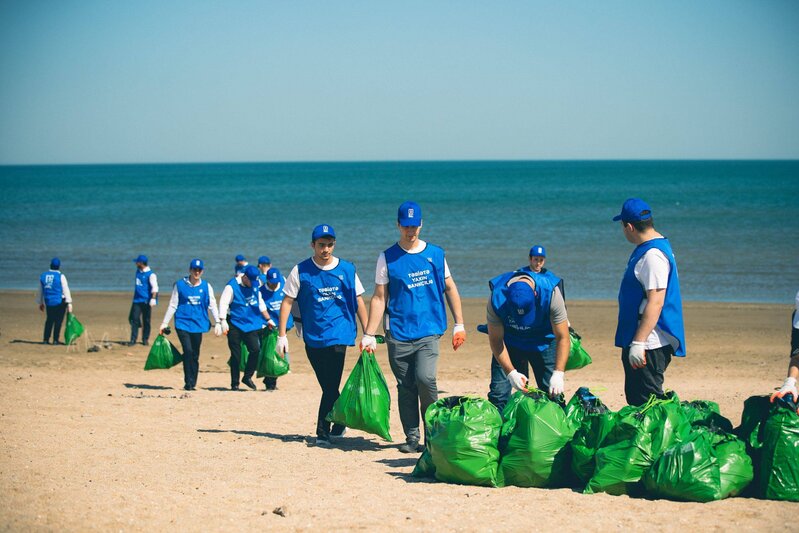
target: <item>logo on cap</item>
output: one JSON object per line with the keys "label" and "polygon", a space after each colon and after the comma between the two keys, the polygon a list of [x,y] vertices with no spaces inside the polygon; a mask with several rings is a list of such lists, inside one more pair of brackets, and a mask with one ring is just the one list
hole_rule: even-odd
{"label": "logo on cap", "polygon": [[408,211],[408,217],[410,218],[414,217],[414,210],[413,208],[409,208]]}
{"label": "logo on cap", "polygon": [[329,227],[327,225],[323,225],[323,230],[324,232],[328,232],[329,231]]}

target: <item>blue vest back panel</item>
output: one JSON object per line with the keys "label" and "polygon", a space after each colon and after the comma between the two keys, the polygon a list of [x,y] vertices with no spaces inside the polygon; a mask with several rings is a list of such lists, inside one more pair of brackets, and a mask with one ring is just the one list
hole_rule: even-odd
{"label": "blue vest back panel", "polygon": [[565,292],[564,283],[563,279],[558,276],[548,269],[544,268],[543,267],[542,272],[538,273],[533,272],[529,265],[519,268],[520,271],[532,273],[545,276],[551,281],[552,285],[557,287],[561,290],[561,295],[565,302]]}
{"label": "blue vest back panel", "polygon": [[234,277],[228,284],[233,290],[233,298],[230,304],[229,311],[229,319],[233,324],[244,332],[248,332],[261,329],[266,323],[258,305],[258,289],[240,285]]}
{"label": "blue vest back panel", "polygon": [[62,275],[60,272],[51,270],[41,274],[40,281],[42,288],[43,300],[46,306],[56,306],[61,304],[63,300],[63,291],[61,279]]}
{"label": "blue vest back panel", "polygon": [[668,240],[664,238],[658,238],[643,243],[636,247],[631,255],[620,287],[618,299],[619,303],[618,323],[615,339],[615,345],[622,348],[629,346],[632,341],[638,326],[640,305],[645,296],[644,288],[635,276],[634,272],[635,266],[647,251],[653,248],[660,250],[668,260],[670,267],[664,305],[657,323],[658,327],[678,340],[679,346],[675,348],[675,356],[685,356],[685,339],[679,280],[675,258]]}
{"label": "blue vest back panel", "polygon": [[149,279],[153,272],[150,270],[145,272],[139,271],[137,268],[135,276],[135,283],[133,301],[135,303],[148,303],[151,298],[151,289]]}
{"label": "blue vest back panel", "polygon": [[[494,311],[503,322],[504,330],[504,341],[506,345],[523,350],[530,350],[535,349],[541,351],[547,348],[555,337],[551,327],[550,310],[552,296],[555,286],[547,275],[521,270],[506,273],[496,277],[489,281],[489,286],[491,290],[491,304]],[[517,323],[515,313],[507,304],[508,280],[518,276],[529,276],[535,283],[535,322],[529,326],[523,326]]]}
{"label": "blue vest back panel", "polygon": [[[279,323],[280,308],[284,297],[285,278],[282,278],[278,286],[275,291],[270,290],[266,282],[266,277],[264,276],[260,287],[260,291],[271,319],[273,320],[276,325]],[[294,324],[293,316],[289,313],[286,329],[288,330],[292,328]]]}
{"label": "blue vest back panel", "polygon": [[303,321],[303,337],[306,344],[314,348],[320,348],[337,345],[354,345],[356,333],[357,296],[355,286],[355,266],[339,258],[339,264],[332,270],[321,270],[310,258],[298,264],[300,286],[296,301],[297,301]]}
{"label": "blue vest back panel", "polygon": [[175,314],[175,328],[194,333],[200,333],[207,332],[210,326],[208,315],[208,308],[210,304],[210,300],[207,281],[201,280],[200,284],[196,286],[191,286],[189,282],[189,278],[184,278],[176,283],[178,295],[178,305]]}
{"label": "blue vest back panel", "polygon": [[389,327],[392,337],[400,341],[410,341],[432,335],[441,335],[447,330],[447,319],[444,299],[445,283],[445,255],[442,248],[428,243],[423,251],[413,254],[406,252],[397,243],[384,252],[388,271],[388,295],[387,310],[389,318]]}

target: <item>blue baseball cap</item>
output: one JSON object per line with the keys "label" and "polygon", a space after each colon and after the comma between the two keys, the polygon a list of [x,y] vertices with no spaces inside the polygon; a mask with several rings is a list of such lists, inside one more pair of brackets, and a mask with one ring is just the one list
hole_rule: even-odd
{"label": "blue baseball cap", "polygon": [[54,257],[51,261],[50,266],[51,269],[57,270],[60,266],[61,262],[59,258],[58,257]]}
{"label": "blue baseball cap", "polygon": [[133,260],[133,262],[137,263],[139,262],[144,263],[148,263],[148,258],[147,256],[142,254]]}
{"label": "blue baseball cap", "polygon": [[256,267],[251,265],[249,265],[243,269],[243,275],[247,277],[250,281],[253,287],[257,288],[259,284],[258,283],[259,275],[260,273]]}
{"label": "blue baseball cap", "polygon": [[322,224],[315,227],[312,233],[312,241],[315,241],[320,238],[324,237],[328,237],[336,239],[336,235],[333,226]]}
{"label": "blue baseball cap", "polygon": [[400,225],[404,227],[413,226],[417,227],[422,225],[422,209],[418,204],[412,201],[406,201],[398,208],[398,221]]}
{"label": "blue baseball cap", "polygon": [[536,318],[535,294],[533,288],[527,283],[522,281],[512,283],[508,286],[507,297],[507,303],[516,323],[522,326],[531,326],[534,322]]}
{"label": "blue baseball cap", "polygon": [[530,257],[546,257],[546,251],[544,247],[540,245],[535,245],[531,247],[529,254]]}
{"label": "blue baseball cap", "polygon": [[269,257],[267,256],[260,256],[258,259],[258,263],[259,265],[264,264],[271,264],[271,261]]}
{"label": "blue baseball cap", "polygon": [[201,259],[197,258],[190,260],[190,266],[189,264],[190,269],[199,269],[204,270],[204,263]]}
{"label": "blue baseball cap", "polygon": [[282,278],[281,272],[276,268],[270,268],[266,274],[266,279],[267,283],[274,285],[278,285]]}
{"label": "blue baseball cap", "polygon": [[235,261],[237,262],[246,261],[245,256],[241,255],[243,254],[239,254],[235,256]]}
{"label": "blue baseball cap", "polygon": [[638,198],[629,198],[624,203],[622,207],[621,213],[613,218],[612,221],[635,222],[651,219],[652,215],[650,206],[643,200]]}

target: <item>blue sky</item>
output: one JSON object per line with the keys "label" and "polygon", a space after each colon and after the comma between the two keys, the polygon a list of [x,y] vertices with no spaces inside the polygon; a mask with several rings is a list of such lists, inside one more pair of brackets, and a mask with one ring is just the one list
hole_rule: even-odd
{"label": "blue sky", "polygon": [[81,1],[0,0],[0,164],[56,163],[479,159],[798,158],[799,152],[799,3],[788,1],[429,2],[328,1]]}

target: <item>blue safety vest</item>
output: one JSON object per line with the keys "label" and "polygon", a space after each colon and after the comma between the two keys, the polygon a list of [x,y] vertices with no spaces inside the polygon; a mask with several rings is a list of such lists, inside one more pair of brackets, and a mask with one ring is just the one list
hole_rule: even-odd
{"label": "blue safety vest", "polygon": [[337,345],[354,345],[356,333],[356,317],[358,305],[355,284],[355,265],[340,259],[338,265],[330,270],[321,270],[310,258],[297,265],[300,285],[296,300],[303,320],[303,337],[306,345],[316,348],[320,348]]}
{"label": "blue safety vest", "polygon": [[[280,307],[284,298],[284,294],[285,278],[283,277],[274,292],[268,288],[265,275],[262,275],[260,290],[263,299],[269,313],[270,317],[276,325],[279,324]],[[289,313],[286,329],[288,330],[292,328],[294,324],[293,316]]]}
{"label": "blue safety vest", "polygon": [[400,341],[410,341],[433,335],[442,335],[447,328],[447,319],[444,299],[445,283],[445,252],[440,247],[427,243],[425,249],[418,253],[409,253],[402,249],[397,243],[384,252],[388,274],[388,295],[387,310],[389,318],[389,329],[392,337]]}
{"label": "blue safety vest", "polygon": [[533,272],[529,265],[529,264],[519,269],[519,270],[545,276],[551,281],[552,285],[560,288],[561,294],[565,303],[565,294],[564,283],[563,279],[556,275],[551,271],[549,269],[543,268],[541,272],[537,273]]}
{"label": "blue safety vest", "polygon": [[[504,345],[523,350],[533,350],[544,351],[555,337],[551,327],[550,310],[552,297],[555,287],[549,277],[543,274],[521,270],[513,272],[508,272],[496,277],[489,281],[489,287],[491,291],[491,305],[493,310],[502,321],[504,328]],[[535,320],[531,326],[523,326],[517,322],[515,311],[511,306],[507,305],[508,281],[517,276],[528,276],[535,282]]]}
{"label": "blue safety vest", "polygon": [[42,288],[43,300],[46,306],[56,306],[61,304],[63,300],[62,275],[58,270],[50,270],[41,274],[40,281]]}
{"label": "blue safety vest", "polygon": [[630,256],[621,284],[618,298],[619,306],[618,323],[615,338],[615,346],[623,348],[629,346],[633,339],[639,323],[640,306],[646,295],[644,288],[635,276],[634,270],[637,263],[647,251],[654,248],[660,250],[668,260],[670,268],[668,278],[664,305],[656,326],[678,340],[679,346],[675,347],[675,356],[686,356],[685,340],[679,280],[676,262],[670,244],[666,238],[657,238],[638,245]]}
{"label": "blue safety vest", "polygon": [[194,333],[200,333],[207,332],[210,327],[210,322],[208,318],[208,309],[210,304],[209,285],[206,280],[201,280],[201,283],[196,286],[191,285],[188,277],[180,280],[176,283],[176,287],[178,294],[178,302],[177,309],[175,313],[175,328]]}
{"label": "blue safety vest", "polygon": [[229,311],[229,321],[244,332],[248,332],[262,329],[266,322],[259,308],[258,299],[258,288],[246,287],[238,283],[237,279],[234,278],[226,284],[231,287],[233,291],[233,298],[230,304]]}
{"label": "blue safety vest", "polygon": [[149,279],[153,272],[150,270],[143,272],[137,269],[135,276],[135,283],[133,301],[135,303],[148,303],[151,298],[151,289]]}

